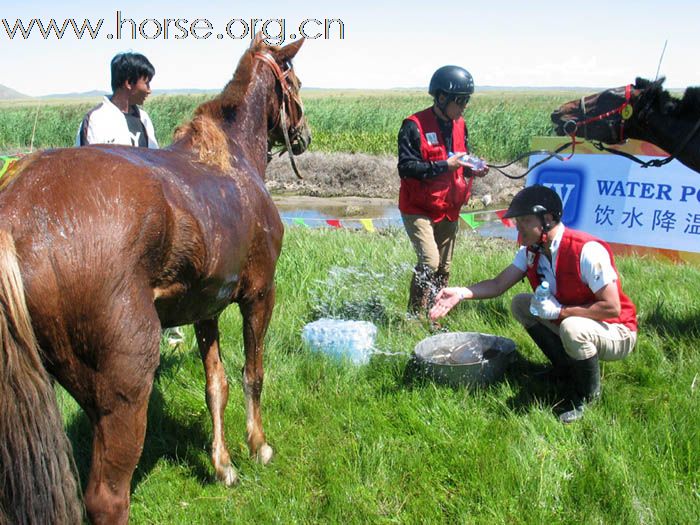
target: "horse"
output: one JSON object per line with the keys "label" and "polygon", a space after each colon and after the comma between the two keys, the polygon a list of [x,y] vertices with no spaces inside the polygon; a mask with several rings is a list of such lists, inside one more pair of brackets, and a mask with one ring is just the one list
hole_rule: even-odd
{"label": "horse", "polygon": [[652,82],[638,77],[634,84],[607,90],[565,103],[550,115],[558,135],[572,135],[609,144],[620,144],[627,138],[637,139],[652,143],[670,153],[671,157],[660,162],[664,163],[674,157],[691,169],[700,172],[700,87],[688,87],[680,100],[662,88],[664,77]]}
{"label": "horse", "polygon": [[[288,143],[291,155],[303,153],[311,139],[299,93],[300,85],[291,64],[304,39],[279,47],[266,45],[259,34],[242,56],[233,77],[218,96],[196,108],[193,119],[177,130],[172,145],[162,150],[106,145],[40,151],[22,158],[9,169],[0,196],[0,376],[0,523],[57,524],[81,523],[85,512],[92,523],[122,524],[128,522],[131,479],[143,449],[147,408],[157,366],[161,328],[193,323],[206,374],[206,401],[214,424],[211,457],[217,479],[230,486],[238,479],[224,440],[224,414],[229,390],[220,356],[218,317],[227,306],[237,302],[242,316],[245,358],[243,370],[247,439],[250,455],[265,464],[274,452],[266,440],[261,417],[260,398],[263,385],[263,342],[275,302],[274,273],[283,238],[283,224],[263,181],[272,145]],[[93,426],[90,476],[81,502],[71,447],[63,428],[51,381],[55,378],[81,406]]]}

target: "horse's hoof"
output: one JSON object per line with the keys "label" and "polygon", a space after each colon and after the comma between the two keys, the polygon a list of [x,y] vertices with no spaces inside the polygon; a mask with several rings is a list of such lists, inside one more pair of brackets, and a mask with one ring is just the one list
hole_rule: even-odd
{"label": "horse's hoof", "polygon": [[273,454],[273,449],[267,444],[263,444],[260,448],[257,456],[260,463],[264,465],[268,464],[272,458]]}
{"label": "horse's hoof", "polygon": [[217,478],[227,487],[231,487],[237,484],[239,480],[236,470],[232,466],[228,466],[223,469],[217,473]]}

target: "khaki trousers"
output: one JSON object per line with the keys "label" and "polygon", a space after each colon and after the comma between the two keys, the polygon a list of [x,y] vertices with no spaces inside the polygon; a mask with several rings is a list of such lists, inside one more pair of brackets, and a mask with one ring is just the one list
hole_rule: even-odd
{"label": "khaki trousers", "polygon": [[434,272],[449,273],[458,227],[458,221],[453,222],[446,219],[436,223],[426,216],[402,214],[403,224],[417,254],[418,264],[427,266]]}
{"label": "khaki trousers", "polygon": [[598,355],[600,360],[610,361],[623,359],[632,351],[636,342],[637,332],[630,330],[627,326],[617,323],[612,324],[581,317],[569,317],[565,319],[558,325],[549,321],[538,318],[530,313],[529,306],[533,294],[525,293],[516,295],[512,300],[511,309],[516,320],[526,328],[531,327],[538,323],[543,324],[561,338],[565,350],[570,357],[576,360],[583,360]]}

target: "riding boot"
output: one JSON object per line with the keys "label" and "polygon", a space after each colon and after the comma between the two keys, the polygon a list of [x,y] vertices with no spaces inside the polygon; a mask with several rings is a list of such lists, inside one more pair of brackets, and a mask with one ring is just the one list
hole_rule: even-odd
{"label": "riding boot", "polygon": [[559,418],[562,423],[570,423],[583,417],[585,405],[599,399],[601,392],[601,385],[599,361],[598,356],[594,355],[593,357],[583,360],[574,361],[571,367],[572,384],[574,389],[572,399],[573,409],[560,414]]}
{"label": "riding boot", "polygon": [[430,299],[431,284],[433,272],[427,265],[417,265],[414,270],[410,288],[410,292],[408,304],[408,312],[412,314],[421,314],[426,313],[429,307]]}
{"label": "riding boot", "polygon": [[450,273],[442,270],[438,270],[434,275],[434,284],[436,289],[436,293],[448,286]]}
{"label": "riding boot", "polygon": [[575,361],[569,357],[564,348],[560,337],[545,326],[539,323],[531,327],[525,329],[536,344],[552,364],[552,369],[546,373],[553,381],[564,380],[568,376],[571,363]]}

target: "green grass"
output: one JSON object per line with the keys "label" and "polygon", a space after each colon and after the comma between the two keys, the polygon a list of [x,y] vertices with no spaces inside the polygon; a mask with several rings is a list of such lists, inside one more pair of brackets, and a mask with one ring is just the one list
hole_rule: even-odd
{"label": "green grass", "polygon": [[[427,94],[411,91],[313,91],[303,92],[306,112],[313,134],[311,150],[329,152],[359,152],[373,154],[396,154],[396,138],[403,119],[409,115],[430,105],[432,101]],[[574,92],[504,92],[476,93],[466,111],[472,149],[480,155],[492,161],[509,160],[529,149],[530,137],[538,135],[549,135],[553,133],[549,116],[560,104],[577,96]],[[64,147],[73,145],[78,127],[86,111],[97,104],[97,99],[92,101],[18,102],[0,104],[0,151],[21,151],[29,148]],[[175,128],[190,118],[195,107],[211,97],[205,95],[151,96],[145,106],[154,123],[159,143],[164,146],[170,143]]]}
{"label": "green grass", "polygon": [[[242,478],[239,486],[228,490],[215,482],[209,459],[211,425],[204,398],[204,376],[190,327],[185,347],[163,350],[160,369],[151,400],[145,449],[133,481],[131,520],[133,524],[290,523],[598,523],[621,524],[658,523],[697,523],[700,512],[700,354],[698,350],[700,270],[661,261],[623,257],[618,260],[626,290],[638,305],[641,323],[637,349],[625,360],[603,366],[603,396],[578,424],[562,426],[551,411],[558,396],[545,385],[524,378],[530,362],[545,360],[509,313],[509,297],[527,288],[521,283],[502,298],[460,305],[446,320],[447,329],[494,333],[515,339],[521,358],[502,382],[482,390],[446,387],[430,382],[404,382],[404,372],[412,347],[430,333],[424,324],[403,318],[414,252],[402,230],[373,233],[292,228],[287,231],[277,274],[278,300],[266,342],[263,412],[266,433],[276,455],[266,468],[249,459],[245,442],[245,416],[239,371],[243,363],[240,318],[234,305],[221,316],[222,344],[231,390],[226,417],[227,443]],[[369,299],[381,306],[377,347],[397,356],[375,355],[368,365],[357,367],[312,353],[301,346],[300,329],[318,313]],[[498,240],[484,240],[471,235],[459,237],[452,282],[464,284],[493,275],[511,261],[515,246]],[[82,475],[86,475],[90,445],[89,425],[64,392],[59,396]]]}

